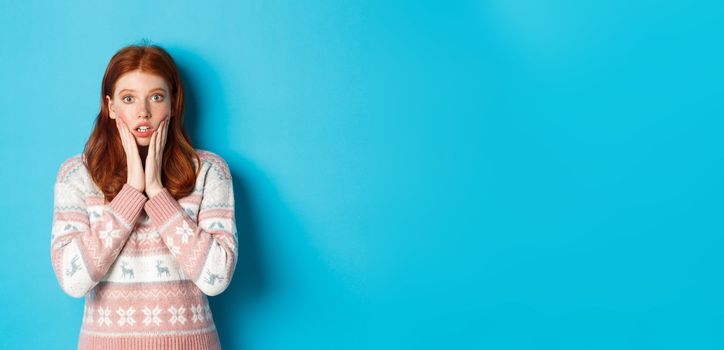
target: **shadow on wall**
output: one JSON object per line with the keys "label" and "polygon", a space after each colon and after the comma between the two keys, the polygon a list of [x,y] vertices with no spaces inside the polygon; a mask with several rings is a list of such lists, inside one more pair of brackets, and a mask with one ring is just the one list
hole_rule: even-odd
{"label": "shadow on wall", "polygon": [[[192,53],[181,48],[169,48],[179,68],[185,91],[185,126],[195,148],[205,149],[221,155],[227,162],[232,173],[235,204],[235,218],[237,226],[238,244],[238,258],[235,271],[229,287],[220,295],[208,298],[223,349],[242,349],[240,342],[245,338],[244,329],[245,311],[268,293],[269,288],[264,269],[259,240],[260,235],[248,182],[240,166],[249,162],[240,155],[231,154],[227,151],[221,152],[205,147],[201,135],[215,134],[213,144],[230,145],[228,137],[233,132],[203,132],[203,129],[214,127],[199,122],[210,121],[201,115],[205,111],[210,111],[200,96],[213,96],[214,111],[229,118],[220,78],[206,61]],[[199,94],[202,85],[202,79],[204,92]]]}

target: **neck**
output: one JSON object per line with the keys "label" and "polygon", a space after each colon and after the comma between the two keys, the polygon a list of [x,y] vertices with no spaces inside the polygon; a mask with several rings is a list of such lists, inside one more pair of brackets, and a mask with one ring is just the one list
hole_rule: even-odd
{"label": "neck", "polygon": [[137,146],[143,167],[145,168],[145,163],[149,147],[150,146],[146,146],[138,145]]}

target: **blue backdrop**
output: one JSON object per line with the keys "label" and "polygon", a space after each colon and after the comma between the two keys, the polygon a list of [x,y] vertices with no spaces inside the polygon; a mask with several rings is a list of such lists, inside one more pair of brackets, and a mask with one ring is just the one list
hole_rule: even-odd
{"label": "blue backdrop", "polygon": [[0,135],[3,194],[0,209],[3,238],[0,248],[0,349],[73,349],[80,329],[83,301],[64,294],[54,278],[49,256],[54,182],[61,161],[81,152],[99,107],[101,77],[110,57],[123,46],[145,38],[168,49],[180,66],[189,97],[187,126],[196,147],[216,152],[229,162],[234,179],[241,254],[232,284],[224,293],[210,299],[224,349],[720,349],[724,347],[723,225],[722,104],[724,73],[724,6],[717,2],[619,0],[605,1],[498,1],[289,1],[156,1],[93,2],[5,1],[0,4]]}

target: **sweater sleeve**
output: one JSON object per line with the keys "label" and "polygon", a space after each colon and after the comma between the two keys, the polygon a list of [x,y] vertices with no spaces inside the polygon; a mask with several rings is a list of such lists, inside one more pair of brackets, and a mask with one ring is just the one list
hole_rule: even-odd
{"label": "sweater sleeve", "polygon": [[214,296],[224,291],[229,284],[236,266],[237,254],[237,243],[232,180],[227,163],[220,159],[211,166],[217,169],[210,169],[204,188],[197,220],[192,219],[175,198],[164,188],[148,200],[144,207],[154,225],[158,228],[160,235],[174,257],[178,260],[182,270],[204,294]]}
{"label": "sweater sleeve", "polygon": [[144,194],[125,183],[121,190],[109,204],[94,210],[89,210],[83,189],[83,181],[75,170],[73,175],[67,176],[67,166],[61,168],[54,189],[54,212],[51,239],[51,259],[53,268],[58,281],[64,291],[74,297],[82,297],[96,285],[107,272],[114,262],[129,236],[147,199]]}

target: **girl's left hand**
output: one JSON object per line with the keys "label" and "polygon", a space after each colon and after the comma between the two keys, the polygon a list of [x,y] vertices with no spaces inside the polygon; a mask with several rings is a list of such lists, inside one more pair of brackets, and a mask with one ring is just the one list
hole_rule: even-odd
{"label": "girl's left hand", "polygon": [[149,199],[159,192],[163,189],[161,178],[162,162],[162,157],[165,144],[170,116],[160,123],[159,127],[153,134],[150,141],[147,157],[145,163],[145,190]]}

